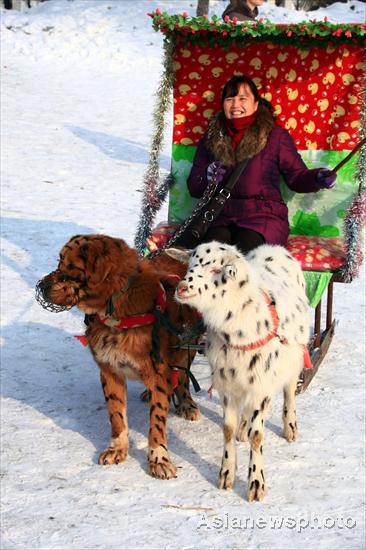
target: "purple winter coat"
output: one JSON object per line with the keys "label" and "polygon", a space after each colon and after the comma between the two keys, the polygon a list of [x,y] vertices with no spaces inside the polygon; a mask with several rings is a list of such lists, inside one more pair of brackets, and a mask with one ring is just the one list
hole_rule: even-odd
{"label": "purple winter coat", "polygon": [[289,188],[297,192],[304,193],[318,191],[319,187],[316,178],[319,169],[308,169],[297,151],[292,138],[287,131],[274,125],[272,114],[265,106],[259,106],[256,120],[246,131],[235,152],[231,145],[231,140],[224,130],[225,125],[222,113],[211,123],[206,134],[199,143],[187,183],[191,195],[196,198],[201,197],[207,185],[207,166],[215,160],[221,161],[227,169],[223,182],[219,184],[219,189],[224,186],[236,163],[246,158],[250,159],[246,167],[232,190],[231,195],[217,219],[212,222],[212,227],[233,225],[254,230],[263,235],[266,243],[286,245],[289,232],[288,209],[282,198],[280,190],[280,174]]}

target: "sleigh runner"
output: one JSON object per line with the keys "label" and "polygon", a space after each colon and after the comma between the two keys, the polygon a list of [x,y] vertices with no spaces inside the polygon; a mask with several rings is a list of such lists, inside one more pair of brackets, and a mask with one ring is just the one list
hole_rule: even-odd
{"label": "sleigh runner", "polygon": [[[275,25],[262,21],[246,26],[230,22],[222,23],[213,17],[211,21],[204,17],[190,18],[183,15],[170,16],[157,10],[152,16],[154,28],[164,34],[165,70],[158,91],[155,112],[155,132],[149,164],[145,177],[143,210],[136,238],[136,246],[143,254],[147,242],[149,250],[153,251],[164,245],[180,224],[190,215],[197,202],[189,196],[186,183],[197,145],[209,121],[220,108],[220,92],[227,79],[236,74],[246,74],[254,80],[262,95],[272,103],[279,123],[290,132],[303,159],[309,168],[320,166],[334,167],[342,161],[365,135],[365,67],[363,59],[366,25],[337,25],[326,22],[308,22],[291,25]],[[313,369],[303,371],[299,391],[304,391],[315,374],[331,343],[335,327],[333,312],[333,287],[335,282],[349,283],[358,273],[362,260],[362,230],[365,218],[366,151],[364,147],[338,171],[336,187],[330,192],[296,194],[283,185],[281,191],[289,211],[290,231],[287,248],[301,264],[305,278],[310,305],[315,308],[314,329],[311,350]],[[162,145],[164,125],[172,91],[174,96],[174,114],[171,175],[161,185],[159,181],[159,155]],[[169,191],[169,220],[152,229],[155,214]],[[321,314],[325,294],[326,312]]]}

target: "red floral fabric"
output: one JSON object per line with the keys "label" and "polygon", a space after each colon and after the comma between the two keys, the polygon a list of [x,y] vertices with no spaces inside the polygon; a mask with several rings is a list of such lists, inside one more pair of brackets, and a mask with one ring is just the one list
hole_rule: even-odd
{"label": "red floral fabric", "polygon": [[273,44],[269,42],[249,43],[245,48],[231,47],[226,50],[218,48],[196,45],[176,47],[174,57],[175,80],[174,89],[174,117],[173,144],[196,145],[204,133],[208,122],[221,108],[220,94],[226,81],[235,74],[246,74],[255,81],[261,94],[273,104],[278,123],[290,132],[298,149],[343,150],[352,149],[358,141],[357,134],[360,125],[361,89],[364,82],[364,70],[362,62],[362,48],[350,45],[319,47],[304,50],[297,46]]}
{"label": "red floral fabric", "polygon": [[293,257],[300,262],[303,270],[312,271],[336,271],[346,264],[346,260],[343,239],[339,237],[332,238],[328,237],[298,236],[290,236],[287,243],[286,247]]}
{"label": "red floral fabric", "polygon": [[[339,237],[290,236],[286,245],[287,249],[301,265],[303,270],[312,271],[336,271],[345,265],[346,257],[343,239]],[[152,235],[147,239],[148,251],[153,252],[165,245],[173,234],[178,226],[163,222],[154,228]]]}
{"label": "red floral fabric", "polygon": [[168,222],[161,222],[154,228],[151,235],[146,240],[147,245],[149,252],[153,252],[165,245],[171,237],[176,229],[177,229],[178,225],[169,224]]}

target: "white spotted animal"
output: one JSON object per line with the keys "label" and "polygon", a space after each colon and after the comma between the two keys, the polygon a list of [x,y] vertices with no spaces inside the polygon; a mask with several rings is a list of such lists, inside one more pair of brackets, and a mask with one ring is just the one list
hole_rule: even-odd
{"label": "white spotted animal", "polygon": [[249,501],[257,500],[262,501],[265,494],[265,482],[262,457],[264,434],[264,421],[269,410],[273,396],[281,389],[284,393],[283,420],[283,435],[290,443],[298,438],[295,404],[295,392],[300,373],[304,366],[304,358],[308,356],[307,346],[309,338],[309,310],[303,274],[299,263],[281,246],[263,245],[252,251],[244,257],[236,247],[213,241],[199,246],[193,251],[170,249],[166,252],[188,265],[187,275],[177,286],[176,293],[177,301],[194,307],[202,313],[207,330],[206,353],[211,369],[213,388],[218,391],[223,406],[224,418],[224,448],[219,480],[219,487],[227,490],[232,488],[235,480],[236,462],[235,438],[242,441],[249,441],[251,447],[249,464],[247,497]]}

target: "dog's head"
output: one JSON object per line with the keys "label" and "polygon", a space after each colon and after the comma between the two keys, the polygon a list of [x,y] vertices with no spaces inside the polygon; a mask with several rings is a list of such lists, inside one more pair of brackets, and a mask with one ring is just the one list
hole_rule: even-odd
{"label": "dog's head", "polygon": [[77,235],[70,239],[60,251],[59,262],[57,269],[39,281],[36,288],[36,299],[44,308],[53,311],[63,311],[76,305],[86,313],[94,313],[103,309],[108,298],[112,292],[120,287],[124,277],[134,270],[138,262],[137,252],[129,247],[123,240],[103,235],[91,235]]}
{"label": "dog's head", "polygon": [[204,315],[209,311],[223,308],[231,296],[238,299],[238,291],[249,281],[248,268],[245,258],[241,255],[236,247],[228,244],[213,241],[198,246],[192,251],[171,248],[167,250],[168,254],[180,261],[188,264],[186,276],[178,283],[175,296],[178,302],[187,304],[199,310]]}

